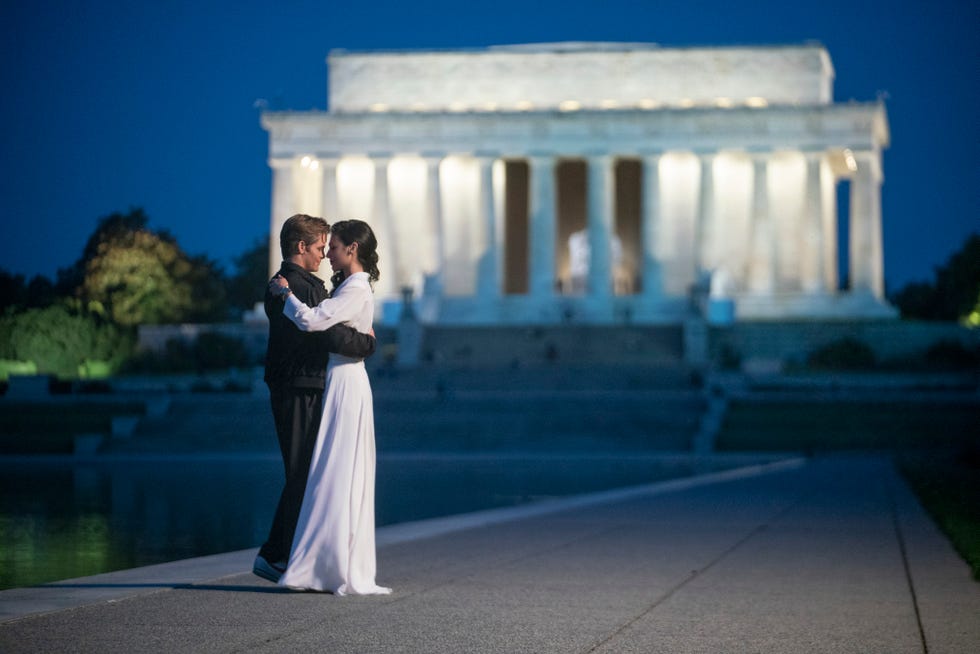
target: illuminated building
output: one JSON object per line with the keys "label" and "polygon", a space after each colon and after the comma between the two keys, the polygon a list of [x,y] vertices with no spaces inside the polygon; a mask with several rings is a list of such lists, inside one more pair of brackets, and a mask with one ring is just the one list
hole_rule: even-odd
{"label": "illuminated building", "polygon": [[[884,301],[881,203],[882,153],[891,138],[883,102],[833,102],[834,69],[823,46],[665,48],[651,44],[561,43],[454,51],[332,52],[329,57],[329,111],[265,112],[261,122],[270,135],[269,161],[273,171],[270,269],[279,267],[279,227],[288,216],[301,212],[334,220],[357,217],[370,223],[379,237],[382,277],[376,289],[385,323],[396,319],[403,288],[412,288],[421,322],[441,324],[673,323],[689,315],[692,288],[712,289],[708,306],[732,307],[736,321],[892,317],[895,311]],[[839,197],[850,199],[838,213]]]}

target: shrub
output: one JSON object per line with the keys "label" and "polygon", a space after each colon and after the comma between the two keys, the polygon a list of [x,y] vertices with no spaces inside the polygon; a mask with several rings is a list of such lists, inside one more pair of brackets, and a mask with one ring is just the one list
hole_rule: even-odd
{"label": "shrub", "polygon": [[37,365],[32,361],[21,361],[0,359],[0,380],[6,380],[12,375],[38,375]]}
{"label": "shrub", "polygon": [[58,303],[42,309],[36,308],[8,315],[0,320],[0,357],[35,365],[37,373],[57,375],[68,378],[106,376],[119,368],[132,350],[134,337],[127,331],[119,328],[96,314],[83,310],[69,303]]}
{"label": "shrub", "polygon": [[980,366],[980,353],[975,349],[971,350],[958,341],[954,340],[941,340],[929,347],[923,356],[927,366],[945,369],[970,369]]}
{"label": "shrub", "polygon": [[193,350],[196,361],[200,369],[211,370],[250,366],[252,361],[247,348],[242,339],[222,334],[218,332],[205,332],[200,334],[194,343]]}
{"label": "shrub", "polygon": [[875,354],[872,349],[864,342],[852,337],[846,337],[827,344],[810,353],[807,359],[807,364],[810,368],[829,370],[858,370],[874,368],[876,362]]}
{"label": "shrub", "polygon": [[177,338],[168,339],[162,352],[147,351],[141,353],[130,361],[126,369],[129,372],[163,373],[201,372],[250,366],[255,363],[242,339],[215,332],[203,332],[193,341]]}

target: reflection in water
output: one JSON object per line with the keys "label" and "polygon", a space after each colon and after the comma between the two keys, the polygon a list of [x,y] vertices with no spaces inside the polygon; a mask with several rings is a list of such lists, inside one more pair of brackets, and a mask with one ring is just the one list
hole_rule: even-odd
{"label": "reflection in water", "polygon": [[[274,456],[250,458],[166,459],[77,464],[62,462],[0,462],[0,588],[8,588],[259,546],[266,536],[282,483],[281,462]],[[651,457],[431,456],[381,456],[378,463],[376,516],[378,526],[532,501],[538,499],[643,483],[691,473],[688,464],[665,464]]]}
{"label": "reflection in water", "polygon": [[262,540],[274,507],[282,473],[278,460],[246,461],[221,460],[204,461],[126,462],[84,465],[46,463],[0,465],[0,538],[5,545],[0,554],[0,589],[246,548]]}

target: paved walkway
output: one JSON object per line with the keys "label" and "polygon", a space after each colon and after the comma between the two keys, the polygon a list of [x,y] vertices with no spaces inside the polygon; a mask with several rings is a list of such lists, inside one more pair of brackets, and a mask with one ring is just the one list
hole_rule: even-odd
{"label": "paved walkway", "polygon": [[980,588],[885,459],[856,456],[792,462],[511,509],[379,529],[379,581],[396,589],[392,596],[340,598],[323,594],[286,592],[247,573],[253,550],[0,593],[0,652],[19,652],[460,652],[741,653],[756,652],[967,653],[980,644]]}

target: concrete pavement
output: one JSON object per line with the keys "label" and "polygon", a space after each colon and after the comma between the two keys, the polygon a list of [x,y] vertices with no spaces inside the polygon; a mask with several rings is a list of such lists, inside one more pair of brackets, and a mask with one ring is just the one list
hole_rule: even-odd
{"label": "concrete pavement", "polygon": [[0,652],[596,652],[607,653],[882,652],[972,652],[980,641],[980,587],[886,459],[870,456],[841,456],[789,462],[520,507],[379,529],[379,582],[395,589],[389,597],[345,597],[284,591],[247,573],[254,550],[0,593]]}

